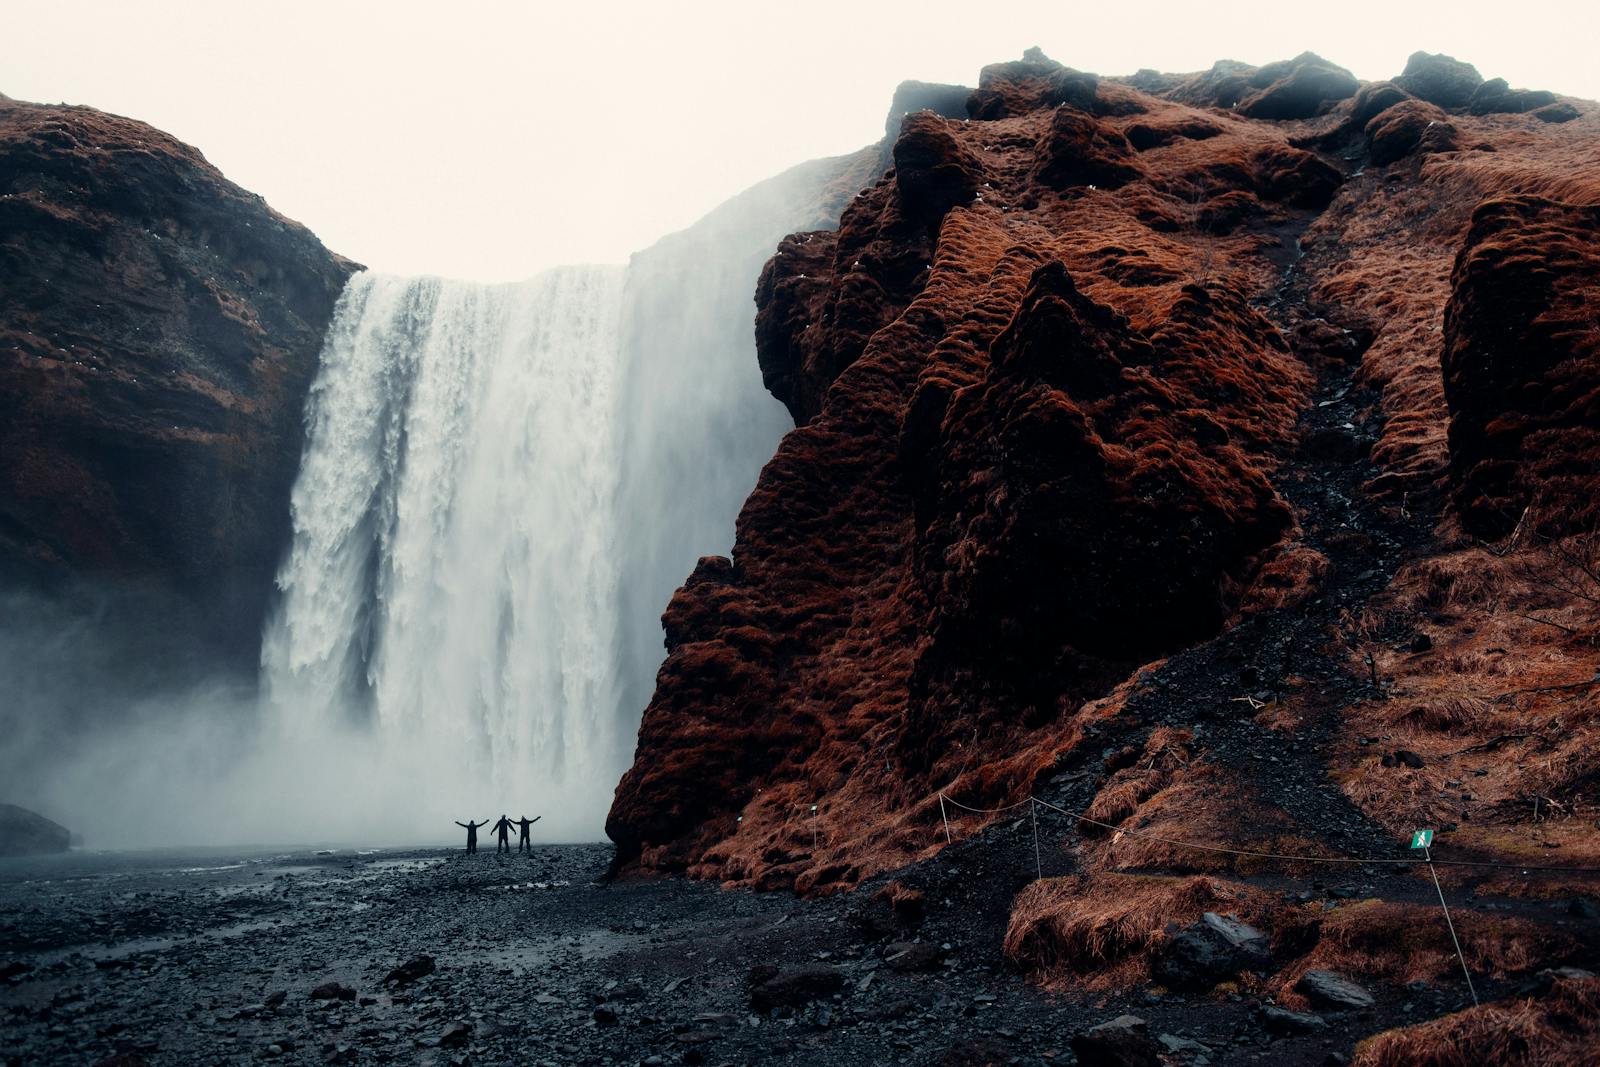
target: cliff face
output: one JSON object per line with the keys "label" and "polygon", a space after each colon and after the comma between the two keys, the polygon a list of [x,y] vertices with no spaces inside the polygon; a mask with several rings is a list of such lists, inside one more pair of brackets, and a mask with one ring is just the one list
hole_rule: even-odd
{"label": "cliff face", "polygon": [[9,580],[49,586],[81,578],[101,587],[128,585],[156,589],[192,607],[209,635],[244,658],[252,655],[288,520],[287,500],[300,455],[303,403],[334,302],[354,265],[330,253],[306,229],[272,212],[261,199],[231,184],[195,150],[141,123],[81,107],[40,106],[0,98],[0,456],[0,562]]}
{"label": "cliff face", "polygon": [[[1149,982],[1174,928],[1220,901],[1255,901],[1257,863],[1172,845],[1184,840],[1306,855],[1389,855],[1410,827],[1436,826],[1453,854],[1507,862],[1530,832],[1574,866],[1600,857],[1600,838],[1584,818],[1596,778],[1597,545],[1590,531],[1597,480],[1595,209],[1600,203],[1600,112],[1592,105],[1484,81],[1470,65],[1419,52],[1395,82],[1363,84],[1314,54],[1258,68],[1227,62],[1199,74],[1099,79],[1033,54],[985,69],[961,119],[926,110],[905,116],[884,178],[859,193],[833,230],[791,235],[766,267],[756,297],[764,378],[797,421],[741,513],[733,558],[704,558],[664,615],[669,653],[607,825],[625,869],[682,871],[735,884],[826,893],[898,867],[903,879],[997,818],[990,812],[1038,795],[1074,815],[1040,829],[1042,867],[1077,876],[1044,880],[1016,905],[1006,953],[1039,981],[1109,989]],[[1260,989],[1303,1007],[1302,973],[1336,964],[1391,983],[1409,966],[1393,932],[1417,921],[1405,888],[1332,925],[1258,901],[1276,953]],[[1489,963],[1501,978],[1578,949],[1538,925],[1478,928],[1485,943],[1524,945],[1526,961]],[[1532,896],[1572,892],[1572,879],[1512,887],[1462,872],[1457,885]],[[1120,900],[1164,917],[1141,933]],[[1186,871],[1206,876],[1182,887],[1148,877]]]}

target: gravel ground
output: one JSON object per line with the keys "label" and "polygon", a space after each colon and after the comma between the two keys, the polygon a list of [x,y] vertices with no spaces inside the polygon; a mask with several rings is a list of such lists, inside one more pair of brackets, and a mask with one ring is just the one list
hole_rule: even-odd
{"label": "gravel ground", "polygon": [[[443,850],[76,854],[0,864],[0,1060],[9,1064],[217,1064],[277,1060],[296,1063],[543,1064],[1072,1064],[1072,1036],[1124,1013],[1138,1014],[1179,1064],[1339,1062],[1360,1035],[1457,1006],[1443,991],[1329,1020],[1329,1030],[1277,1040],[1259,1027],[1259,1005],[1246,999],[1145,994],[1083,1003],[1043,994],[1006,970],[998,950],[1011,897],[1034,873],[1025,825],[1000,826],[901,876],[925,891],[928,916],[918,931],[873,937],[865,922],[871,887],[843,897],[803,902],[789,895],[734,892],[676,878],[607,884],[608,845],[540,846],[531,857]],[[752,1003],[751,970],[763,964],[781,969],[777,986],[801,1002],[758,1010]],[[387,980],[390,970],[420,954],[433,957],[433,971],[411,981]],[[929,945],[909,959],[886,947],[899,937]],[[809,980],[826,988],[814,999],[802,989]]]}

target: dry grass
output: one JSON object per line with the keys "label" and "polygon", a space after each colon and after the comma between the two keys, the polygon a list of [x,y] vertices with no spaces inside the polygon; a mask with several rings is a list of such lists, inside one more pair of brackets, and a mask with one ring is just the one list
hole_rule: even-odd
{"label": "dry grass", "polygon": [[1048,985],[1073,985],[1096,990],[1127,989],[1149,980],[1151,959],[1165,941],[1167,923],[1191,923],[1205,911],[1235,912],[1246,921],[1260,922],[1272,906],[1268,898],[1256,891],[1205,877],[1176,878],[1103,873],[1041,880],[1025,888],[1015,900],[1004,944],[1006,957],[1036,980]]}
{"label": "dry grass", "polygon": [[1545,996],[1535,999],[1513,999],[1484,1005],[1405,1029],[1387,1031],[1359,1044],[1353,1067],[1480,1067],[1491,1064],[1501,1067],[1595,1067],[1600,1064],[1600,979],[1559,979]]}
{"label": "dry grass", "polygon": [[[1276,978],[1285,999],[1300,1000],[1292,987],[1306,970],[1331,970],[1376,982],[1397,984],[1418,980],[1434,983],[1460,981],[1460,970],[1446,924],[1438,907],[1369,900],[1338,908],[1322,918],[1320,935],[1314,947]],[[1452,913],[1467,963],[1475,977],[1503,978],[1528,972],[1572,956],[1578,944],[1566,933],[1525,920],[1461,909]]]}

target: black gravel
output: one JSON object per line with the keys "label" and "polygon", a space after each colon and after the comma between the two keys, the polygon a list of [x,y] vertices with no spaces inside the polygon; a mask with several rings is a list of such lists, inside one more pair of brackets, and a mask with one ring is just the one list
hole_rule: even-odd
{"label": "black gravel", "polygon": [[[1030,828],[1023,820],[1000,826],[900,875],[926,892],[928,916],[920,929],[873,940],[860,920],[872,890],[810,902],[675,879],[607,884],[608,845],[543,846],[529,859],[435,849],[371,852],[84,854],[0,862],[0,993],[0,1061],[9,1064],[132,1064],[342,1063],[499,1064],[1072,1064],[1071,1039],[1087,1027],[1132,1012],[1178,1049],[1171,1063],[1321,1064],[1372,1031],[1458,1007],[1459,991],[1428,989],[1350,1016],[1328,1015],[1329,1029],[1279,1039],[1262,1024],[1262,1004],[1249,998],[1144,994],[1084,1002],[1043,993],[1006,969],[999,947],[1012,897],[1034,876]],[[819,965],[838,970],[839,991],[762,1015],[751,1008],[751,969]],[[939,946],[932,969],[904,972],[885,962],[887,942],[900,938]],[[384,983],[391,970],[421,954],[434,957],[433,971],[405,985]]]}

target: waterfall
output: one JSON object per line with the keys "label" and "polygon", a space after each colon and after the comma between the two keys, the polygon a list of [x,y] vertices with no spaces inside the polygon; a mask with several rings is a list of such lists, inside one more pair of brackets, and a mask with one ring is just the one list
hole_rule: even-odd
{"label": "waterfall", "polygon": [[263,749],[300,764],[273,798],[288,822],[314,822],[329,839],[380,832],[396,838],[442,836],[454,819],[541,813],[546,839],[598,839],[615,783],[630,762],[637,725],[663,654],[660,614],[699,556],[731,549],[734,516],[790,421],[763,388],[754,352],[752,296],[760,267],[785,232],[832,222],[858,159],[810,163],[762,184],[618,267],[560,267],[521,284],[491,285],[362,273],[352,279],[338,304],[308,403],[306,447],[291,503],[293,534],[262,648]]}

